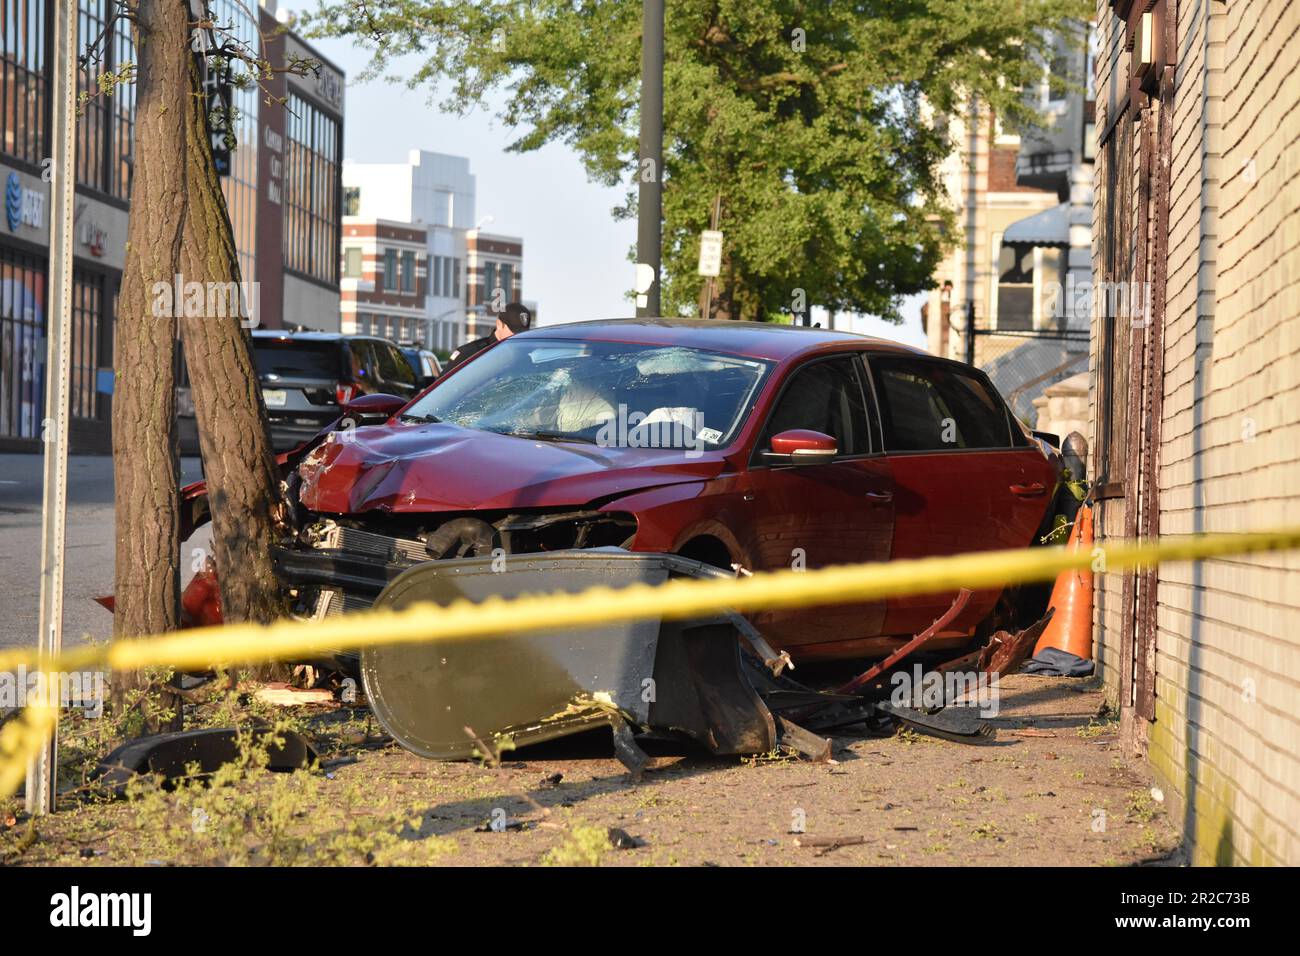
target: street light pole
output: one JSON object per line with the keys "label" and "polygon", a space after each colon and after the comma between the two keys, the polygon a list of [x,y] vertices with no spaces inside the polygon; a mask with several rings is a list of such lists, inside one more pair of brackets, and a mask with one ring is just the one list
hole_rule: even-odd
{"label": "street light pole", "polygon": [[971,366],[975,366],[976,358],[975,302],[971,298],[966,304],[965,339],[964,343],[965,353],[965,363]]}
{"label": "street light pole", "polygon": [[[659,316],[661,307],[660,302],[662,186],[663,103],[664,23],[664,0],[643,0],[642,70],[638,176],[638,241],[637,245],[638,273],[645,273],[651,282],[637,302],[637,316]],[[642,292],[639,282],[637,292]]]}
{"label": "street light pole", "polygon": [[[476,314],[484,310],[484,305],[476,305],[467,307],[458,305],[436,316],[429,319],[429,340],[432,344],[434,337],[434,329],[435,325],[445,318],[454,314],[461,314],[467,316]],[[451,345],[452,351],[459,346],[454,341]],[[428,346],[432,351],[432,345]]]}
{"label": "street light pole", "polygon": [[[75,181],[74,131],[75,115],[75,68],[79,4],[73,0],[60,0],[56,7],[52,93],[53,105],[53,152],[52,163],[48,331],[47,338],[45,416],[42,426],[44,449],[42,529],[38,650],[43,667],[60,653],[63,618],[63,590],[70,390],[71,315]],[[33,815],[53,810],[57,780],[57,726],[29,766],[25,794],[26,810]],[[42,681],[50,705],[57,707],[58,679]]]}

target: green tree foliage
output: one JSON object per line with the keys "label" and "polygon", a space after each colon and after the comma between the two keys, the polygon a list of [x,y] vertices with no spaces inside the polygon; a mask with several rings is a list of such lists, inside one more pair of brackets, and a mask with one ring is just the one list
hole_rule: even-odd
{"label": "green tree foliage", "polygon": [[[1080,39],[1089,8],[1083,0],[878,0],[871,2],[796,0],[670,0],[666,20],[664,206],[664,311],[694,314],[702,280],[695,273],[698,239],[719,196],[727,245],[715,302],[719,315],[770,319],[806,304],[895,317],[901,297],[925,289],[949,234],[951,211],[945,208],[937,167],[954,146],[939,121],[974,98],[1014,123],[1035,121],[1018,89],[1041,82],[1048,30]],[[520,0],[498,3],[451,0],[320,0],[304,26],[315,36],[351,36],[374,53],[367,75],[378,76],[396,67],[414,88],[441,88],[444,108],[462,111],[481,104],[496,87],[507,92],[501,118],[520,134],[511,149],[524,152],[560,140],[579,152],[591,177],[604,184],[633,183],[640,170],[637,153],[641,4],[627,0]],[[635,215],[633,191],[615,215]]]}

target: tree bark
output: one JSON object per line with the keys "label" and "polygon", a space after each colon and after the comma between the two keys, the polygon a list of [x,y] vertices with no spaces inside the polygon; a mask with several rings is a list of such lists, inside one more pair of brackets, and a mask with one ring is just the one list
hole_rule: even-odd
{"label": "tree bark", "polygon": [[[180,319],[182,343],[189,374],[213,522],[214,556],[219,576],[224,621],[268,622],[284,614],[284,600],[273,569],[272,547],[276,539],[275,520],[280,506],[279,483],[249,337],[238,314],[194,316],[187,309]],[[186,220],[180,256],[184,277],[206,283],[238,283],[241,277],[231,223],[211,152],[197,62],[190,58],[188,75],[184,78],[185,123],[183,156],[187,177]]]}
{"label": "tree bark", "polygon": [[[172,312],[158,308],[153,286],[179,272],[186,200],[184,158],[185,111],[175,92],[187,88],[188,53],[185,9],[178,0],[141,0],[136,11],[138,25],[137,108],[131,216],[115,333],[115,386],[112,433],[115,491],[115,636],[130,637],[175,630],[179,622],[178,467],[175,428],[175,351],[176,321]],[[119,674],[113,681],[114,702],[121,705],[128,690],[146,685],[141,674]]]}
{"label": "tree bark", "polygon": [[[182,0],[141,0],[137,8],[137,122],[128,247],[118,308],[113,436],[116,494],[116,636],[136,636],[173,630],[179,625],[179,476],[175,430],[175,341],[179,322],[191,382],[213,520],[213,543],[226,621],[268,621],[280,615],[283,603],[270,558],[279,486],[248,337],[237,314],[218,316],[192,315],[185,284],[197,281],[204,290],[240,281],[232,230],[208,138],[198,63],[191,52],[188,11]],[[113,696],[120,705],[130,689],[143,689],[147,683],[139,673],[116,675]]]}

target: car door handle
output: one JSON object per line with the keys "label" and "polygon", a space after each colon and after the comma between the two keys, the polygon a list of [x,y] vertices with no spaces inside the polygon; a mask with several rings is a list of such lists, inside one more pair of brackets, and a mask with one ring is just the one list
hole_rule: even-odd
{"label": "car door handle", "polygon": [[865,497],[874,501],[885,502],[893,501],[893,493],[885,491],[877,491],[873,490],[865,492]]}
{"label": "car door handle", "polygon": [[1011,484],[1008,489],[1014,494],[1023,497],[1035,497],[1043,495],[1046,490],[1045,486],[1041,483],[1037,482],[1026,484]]}

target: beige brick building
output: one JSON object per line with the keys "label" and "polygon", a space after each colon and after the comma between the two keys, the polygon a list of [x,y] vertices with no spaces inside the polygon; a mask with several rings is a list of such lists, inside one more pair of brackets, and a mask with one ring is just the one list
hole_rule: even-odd
{"label": "beige brick building", "polygon": [[[1099,144],[1094,193],[1094,280],[1129,285],[1094,289],[1090,373],[1090,431],[1099,499],[1097,527],[1106,536],[1252,530],[1300,524],[1300,69],[1300,4],[1283,0],[1117,0],[1098,0],[1097,121]],[[1120,706],[1125,742],[1148,756],[1195,863],[1300,864],[1300,554],[1161,566],[1156,572],[1098,576],[1095,649],[1111,698]]]}

